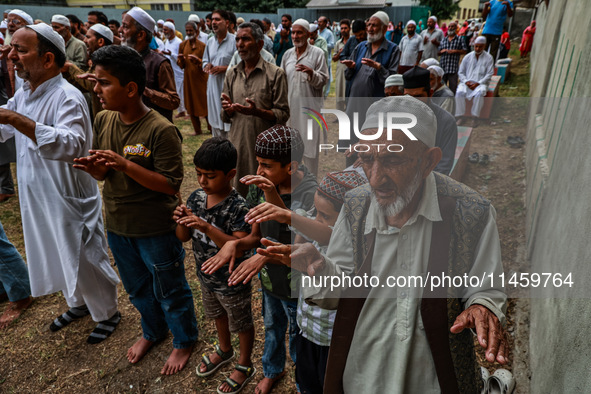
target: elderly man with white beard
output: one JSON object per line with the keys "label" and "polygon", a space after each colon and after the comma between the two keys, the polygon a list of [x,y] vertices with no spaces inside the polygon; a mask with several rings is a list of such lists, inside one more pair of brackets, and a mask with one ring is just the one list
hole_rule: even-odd
{"label": "elderly man with white beard", "polygon": [[[389,22],[389,16],[384,11],[377,11],[366,24],[367,40],[359,44],[354,50],[349,60],[344,60],[340,62],[346,66],[345,75],[346,80],[351,81],[350,98],[347,107],[347,113],[352,120],[355,112],[359,114],[359,124],[363,123],[366,111],[371,103],[371,100],[361,98],[376,97],[385,97],[384,86],[388,77],[397,73],[400,57],[400,51],[397,45],[384,38]],[[352,140],[340,142],[338,146],[345,146],[357,142],[356,138]],[[347,155],[347,165],[353,164],[356,155]]]}
{"label": "elderly man with white beard", "polygon": [[[503,271],[495,208],[483,196],[464,185],[433,171],[442,155],[441,150],[435,146],[437,122],[434,113],[427,105],[410,96],[386,97],[371,106],[361,133],[375,135],[382,115],[393,112],[411,114],[419,121],[407,130],[393,130],[392,134],[382,133],[369,151],[360,153],[361,164],[370,182],[347,193],[343,207],[335,224],[326,254],[322,256],[312,244],[288,246],[262,241],[268,248],[257,252],[288,263],[293,268],[306,273],[315,279],[301,282],[305,301],[326,308],[337,309],[325,378],[324,392],[363,393],[476,393],[481,391],[482,382],[477,372],[473,335],[468,328],[474,329],[487,361],[505,364],[509,353],[505,329],[506,295],[500,282],[487,277],[478,286],[445,284],[440,286],[420,285],[420,279],[446,274],[450,277],[481,276],[485,273],[498,277]],[[363,276],[373,278],[363,287],[322,285],[322,278],[350,278],[352,283],[364,283]],[[398,152],[391,152],[382,146],[399,145]],[[408,123],[407,118],[394,119],[394,123]]]}

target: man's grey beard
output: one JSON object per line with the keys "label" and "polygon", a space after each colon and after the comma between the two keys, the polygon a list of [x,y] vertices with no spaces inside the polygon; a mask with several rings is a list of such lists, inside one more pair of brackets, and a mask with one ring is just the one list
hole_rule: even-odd
{"label": "man's grey beard", "polygon": [[397,196],[395,201],[387,204],[383,206],[377,199],[374,192],[372,190],[372,198],[373,202],[377,204],[379,208],[380,213],[386,217],[395,217],[405,209],[411,201],[422,182],[421,172],[417,171],[414,178],[408,186],[403,190],[401,194]]}
{"label": "man's grey beard", "polygon": [[187,39],[191,40],[195,39],[196,35],[187,35]]}
{"label": "man's grey beard", "polygon": [[306,40],[297,40],[299,41],[294,41],[292,42],[294,46],[295,47],[299,48],[303,47],[306,43]]}
{"label": "man's grey beard", "polygon": [[137,42],[136,36],[134,36],[129,39],[122,39],[121,44],[121,45],[129,47],[135,49]]}
{"label": "man's grey beard", "polygon": [[369,43],[372,43],[380,40],[383,36],[383,32],[381,31],[377,32],[379,33],[373,34],[368,34],[367,39]]}

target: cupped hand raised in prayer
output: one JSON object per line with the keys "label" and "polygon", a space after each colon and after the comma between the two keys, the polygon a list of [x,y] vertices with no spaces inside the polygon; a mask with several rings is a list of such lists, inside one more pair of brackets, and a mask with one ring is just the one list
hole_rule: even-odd
{"label": "cupped hand raised in prayer", "polygon": [[350,68],[354,68],[356,65],[355,61],[351,60],[341,60],[340,63],[345,65],[346,67]]}
{"label": "cupped hand raised in prayer", "polygon": [[117,153],[110,150],[91,150],[88,152],[92,155],[95,155],[104,162],[104,165],[109,168],[111,168],[118,171],[125,172],[129,164],[129,161]]}
{"label": "cupped hand raised in prayer", "polygon": [[274,220],[275,221],[286,224],[291,224],[291,211],[288,209],[281,208],[273,204],[268,202],[264,202],[251,209],[245,216],[245,221],[250,224],[257,223]]}
{"label": "cupped hand raised in prayer", "polygon": [[369,58],[362,58],[361,63],[378,70],[381,68],[381,64],[378,62]]}
{"label": "cupped hand raised in prayer", "polygon": [[295,66],[295,70],[298,71],[303,72],[307,74],[311,77],[313,74],[313,69],[309,67],[302,64],[299,64]]}

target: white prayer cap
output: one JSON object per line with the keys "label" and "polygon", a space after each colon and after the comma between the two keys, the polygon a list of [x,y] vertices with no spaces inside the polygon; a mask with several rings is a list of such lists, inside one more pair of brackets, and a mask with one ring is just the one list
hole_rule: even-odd
{"label": "white prayer cap", "polygon": [[127,14],[143,27],[149,31],[153,33],[155,26],[155,22],[153,18],[145,11],[139,7],[135,6]]}
{"label": "white prayer cap", "polygon": [[[406,95],[404,96],[395,96],[383,98],[373,103],[369,108],[367,112],[366,119],[361,130],[376,129],[380,127],[380,123],[385,126],[387,113],[403,113],[402,117],[393,117],[392,123],[405,124],[412,123],[410,119],[403,114],[410,114],[415,116],[417,121],[416,125],[408,129],[415,137],[430,148],[435,146],[437,127],[437,121],[433,112],[427,104],[411,96]],[[382,117],[382,122],[379,121]]]}
{"label": "white prayer cap", "polygon": [[64,26],[70,27],[70,22],[68,18],[66,16],[58,14],[56,14],[52,16],[51,22],[54,23],[60,24]]}
{"label": "white prayer cap", "polygon": [[403,77],[401,74],[393,74],[388,77],[385,82],[385,87],[398,86],[404,86]]}
{"label": "white prayer cap", "polygon": [[8,14],[6,15],[10,14],[11,10],[9,9],[7,9],[2,12]]}
{"label": "white prayer cap", "polygon": [[429,66],[428,69],[429,70],[433,73],[433,72],[439,77],[443,77],[444,73],[444,71],[441,67],[434,65],[433,66]]}
{"label": "white prayer cap", "polygon": [[44,23],[38,24],[32,24],[25,26],[31,29],[41,35],[48,40],[61,52],[65,55],[66,53],[65,47],[65,43],[63,37],[55,31],[54,31],[52,27]]}
{"label": "white prayer cap", "polygon": [[318,29],[318,25],[314,23],[312,24],[310,24],[310,28],[309,30],[310,32],[314,32]]}
{"label": "white prayer cap", "polygon": [[440,65],[439,61],[434,58],[430,58],[422,61],[421,63],[424,64],[428,67],[433,66],[438,66]]}
{"label": "white prayer cap", "polygon": [[487,42],[486,38],[483,36],[478,36],[475,41],[475,44],[486,44]]}
{"label": "white prayer cap", "polygon": [[434,20],[435,23],[437,23],[437,17],[435,16],[431,16],[427,19],[432,20],[430,19]]}
{"label": "white prayer cap", "polygon": [[96,23],[90,27],[90,30],[92,30],[99,34],[110,41],[113,42],[113,32],[107,27],[99,23]]}
{"label": "white prayer cap", "polygon": [[375,17],[379,19],[382,23],[384,25],[388,25],[388,24],[390,20],[388,15],[383,11],[378,11],[371,16],[371,17]]}
{"label": "white prayer cap", "polygon": [[310,29],[311,27],[308,21],[302,18],[298,19],[294,22],[293,22],[292,26],[297,25],[301,26],[302,27],[307,31],[310,32]]}
{"label": "white prayer cap", "polygon": [[10,11],[9,15],[16,15],[24,19],[27,25],[31,25],[34,24],[34,21],[32,17],[27,13],[19,9],[14,9]]}
{"label": "white prayer cap", "polygon": [[5,20],[2,20],[0,23],[0,29],[4,28],[5,29],[7,28],[7,24]]}
{"label": "white prayer cap", "polygon": [[161,19],[160,18],[157,22],[158,25],[163,25],[165,21]]}
{"label": "white prayer cap", "polygon": [[413,20],[409,20],[406,25],[407,28],[410,24],[416,25],[414,26],[417,26],[416,22]]}
{"label": "white prayer cap", "polygon": [[166,27],[171,30],[175,31],[176,30],[175,25],[171,22],[168,21],[164,23],[164,27]]}
{"label": "white prayer cap", "polygon": [[200,23],[200,19],[198,15],[194,14],[192,14],[188,17],[188,21],[192,21],[198,23]]}

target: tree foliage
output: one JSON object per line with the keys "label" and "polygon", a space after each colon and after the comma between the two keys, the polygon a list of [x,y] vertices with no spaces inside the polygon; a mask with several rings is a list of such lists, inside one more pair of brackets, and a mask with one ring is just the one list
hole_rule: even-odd
{"label": "tree foliage", "polygon": [[232,11],[236,13],[242,12],[245,13],[276,13],[278,8],[305,8],[306,3],[310,0],[205,0],[197,2],[196,9],[203,10],[223,9]]}
{"label": "tree foliage", "polygon": [[420,0],[420,5],[427,6],[431,8],[432,15],[434,15],[439,19],[443,20],[452,19],[460,9],[459,2],[461,0]]}

